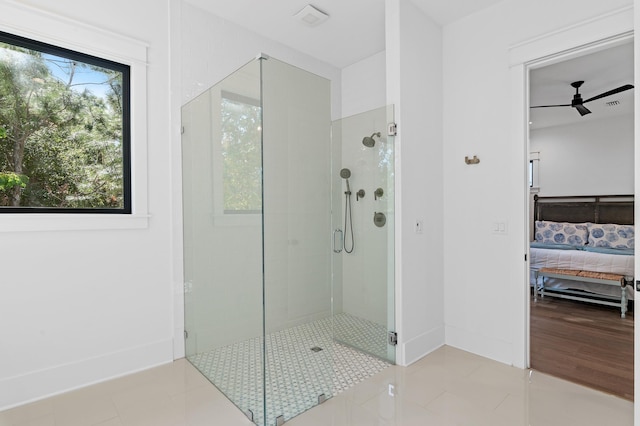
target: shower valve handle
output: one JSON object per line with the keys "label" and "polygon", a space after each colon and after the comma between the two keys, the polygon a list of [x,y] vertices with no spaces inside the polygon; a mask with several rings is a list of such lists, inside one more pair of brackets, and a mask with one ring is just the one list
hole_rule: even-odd
{"label": "shower valve handle", "polygon": [[364,189],[360,189],[356,194],[356,201],[358,201],[360,199],[365,197],[365,193]]}
{"label": "shower valve handle", "polygon": [[377,199],[382,197],[384,193],[384,190],[381,188],[377,188],[374,193],[374,199],[377,200]]}

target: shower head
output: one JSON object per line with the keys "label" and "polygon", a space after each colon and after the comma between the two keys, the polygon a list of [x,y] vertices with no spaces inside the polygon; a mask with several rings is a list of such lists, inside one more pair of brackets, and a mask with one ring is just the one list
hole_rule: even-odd
{"label": "shower head", "polygon": [[351,174],[350,170],[348,168],[344,168],[340,170],[340,177],[346,180],[347,192],[345,193],[351,193],[348,179],[350,178]]}
{"label": "shower head", "polygon": [[379,132],[375,132],[377,133],[373,133],[370,137],[364,137],[362,141],[363,145],[367,147],[374,147],[375,143],[374,136],[381,137],[381,133]]}

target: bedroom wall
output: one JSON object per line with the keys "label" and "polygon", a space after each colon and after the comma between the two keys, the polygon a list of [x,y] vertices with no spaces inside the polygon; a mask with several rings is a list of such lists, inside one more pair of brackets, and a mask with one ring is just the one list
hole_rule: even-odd
{"label": "bedroom wall", "polygon": [[[147,90],[148,120],[139,119],[134,124],[148,129],[148,174],[137,178],[148,180],[148,193],[144,195],[149,205],[148,227],[140,229],[108,229],[49,231],[30,231],[46,223],[45,218],[35,217],[25,231],[3,232],[3,275],[0,290],[0,359],[0,410],[32,400],[170,361],[173,357],[173,288],[171,280],[171,207],[173,200],[170,191],[170,157],[169,62],[168,3],[151,0],[130,1],[116,0],[107,3],[66,0],[51,2],[46,0],[4,1],[0,2],[0,25],[3,31],[18,29],[37,35],[44,41],[58,42],[51,34],[68,24],[73,27],[64,37],[81,45],[90,41],[77,37],[86,30],[147,44]],[[40,16],[52,21],[51,25],[35,25]],[[89,47],[99,50],[108,47],[95,44]],[[3,216],[3,224],[11,219]]]}
{"label": "bedroom wall", "polygon": [[563,126],[557,126],[530,131],[530,152],[540,152],[538,178],[540,196],[588,195],[613,194],[632,194],[634,189],[633,177],[634,173],[634,125],[632,115],[603,119]]}
{"label": "bedroom wall", "polygon": [[[597,0],[531,1],[507,0],[444,27],[444,245],[445,320],[447,344],[510,364],[524,366],[525,319],[524,288],[526,280],[524,256],[526,248],[526,148],[512,136],[513,120],[518,120],[518,113],[512,110],[513,100],[523,96],[524,90],[511,92],[510,48],[526,41],[631,5],[632,1],[620,0],[605,3]],[[478,155],[481,161],[478,165],[466,165],[463,158],[469,155]],[[505,223],[505,233],[493,233],[495,223]],[[441,248],[436,246],[430,251],[437,253]]]}

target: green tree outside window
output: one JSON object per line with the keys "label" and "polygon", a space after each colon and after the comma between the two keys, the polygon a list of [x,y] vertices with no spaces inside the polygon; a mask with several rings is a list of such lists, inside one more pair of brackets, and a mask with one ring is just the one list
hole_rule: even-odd
{"label": "green tree outside window", "polygon": [[5,208],[103,209],[123,209],[125,205],[124,118],[123,71],[100,66],[70,57],[60,56],[12,43],[13,38],[0,35],[0,212]]}

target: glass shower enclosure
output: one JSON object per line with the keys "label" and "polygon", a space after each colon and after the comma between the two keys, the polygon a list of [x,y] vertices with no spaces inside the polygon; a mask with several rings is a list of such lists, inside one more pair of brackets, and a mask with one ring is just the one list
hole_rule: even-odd
{"label": "glass shower enclosure", "polygon": [[[252,61],[182,107],[182,140],[186,358],[257,425],[279,425],[394,362],[393,329],[393,139],[386,132],[391,106],[331,123],[330,81],[272,58],[262,57]],[[363,137],[379,132],[372,147],[363,145]],[[347,167],[351,173],[349,190],[340,172]]]}

